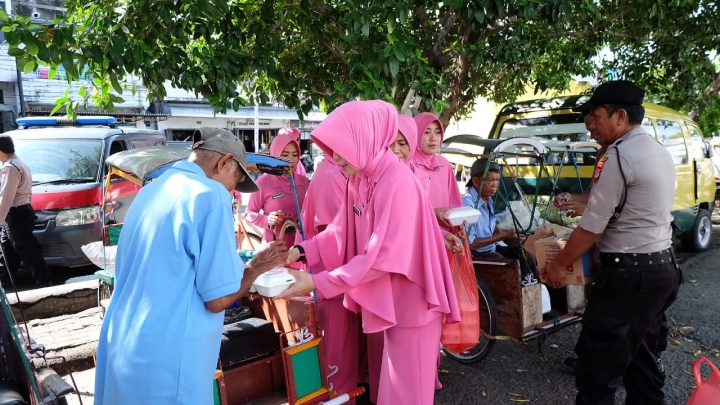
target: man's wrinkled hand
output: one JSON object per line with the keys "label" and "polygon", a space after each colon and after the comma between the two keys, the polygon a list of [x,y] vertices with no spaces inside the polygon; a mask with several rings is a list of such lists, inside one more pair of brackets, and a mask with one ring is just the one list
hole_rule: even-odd
{"label": "man's wrinkled hand", "polygon": [[516,231],[511,229],[507,229],[509,230],[500,230],[499,233],[503,241],[508,242],[512,242],[517,240],[518,239],[518,235]]}
{"label": "man's wrinkled hand", "polygon": [[545,283],[552,288],[560,288],[564,286],[563,282],[564,280],[564,269],[557,265],[555,261],[554,261],[541,268],[540,272],[545,279]]}
{"label": "man's wrinkled hand", "polygon": [[288,255],[288,250],[284,242],[285,241],[274,241],[270,243],[262,250],[257,253],[252,260],[252,268],[260,274],[270,270],[276,267],[284,265]]}
{"label": "man's wrinkled hand", "polygon": [[279,299],[285,299],[305,296],[315,289],[315,285],[313,281],[312,276],[308,273],[291,269],[287,269],[288,273],[295,278],[295,283],[274,298]]}

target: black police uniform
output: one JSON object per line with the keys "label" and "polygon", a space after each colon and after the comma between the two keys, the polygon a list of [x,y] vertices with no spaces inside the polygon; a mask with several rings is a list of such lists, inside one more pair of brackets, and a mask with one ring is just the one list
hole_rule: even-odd
{"label": "black police uniform", "polygon": [[30,202],[32,191],[32,181],[29,167],[13,155],[2,167],[0,177],[0,223],[4,223],[0,230],[0,241],[4,258],[3,262],[12,272],[16,272],[22,262],[33,271],[33,275],[36,284],[44,286],[50,284],[50,275],[39,244],[33,233],[33,227],[36,216]]}
{"label": "black police uniform", "polygon": [[[663,404],[664,374],[659,362],[660,353],[666,348],[668,330],[664,313],[675,299],[683,276],[675,261],[672,248],[671,211],[674,198],[675,168],[669,152],[637,125],[612,144],[596,165],[591,192],[579,226],[587,231],[601,235],[596,245],[600,253],[601,269],[593,280],[592,289],[583,318],[583,327],[575,350],[578,355],[576,370],[577,404],[614,404],[616,388],[623,382],[627,393],[626,404]],[[602,91],[600,86],[593,96],[596,105],[603,104],[641,105],[643,91],[630,83],[613,82]]]}

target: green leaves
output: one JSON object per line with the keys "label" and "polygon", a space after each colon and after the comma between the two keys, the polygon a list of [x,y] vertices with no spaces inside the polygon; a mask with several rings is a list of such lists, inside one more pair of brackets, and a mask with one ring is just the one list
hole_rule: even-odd
{"label": "green leaves", "polygon": [[[67,73],[68,82],[89,78],[79,100],[62,100],[67,112],[89,102],[105,110],[121,100],[120,94],[129,87],[136,93],[136,79],[146,86],[149,100],[163,100],[166,81],[206,98],[218,112],[254,102],[282,102],[305,115],[314,104],[330,110],[341,103],[356,98],[382,98],[400,105],[411,88],[424,99],[421,108],[438,111],[444,120],[470,112],[479,96],[501,102],[510,101],[534,87],[539,91],[567,88],[574,75],[602,77],[610,67],[641,83],[651,96],[677,108],[703,112],[720,104],[701,96],[720,68],[708,62],[709,51],[717,50],[720,27],[718,3],[708,0],[676,0],[657,6],[655,1],[638,0],[621,3],[607,0],[451,0],[443,2],[387,0],[378,2],[306,0],[267,1],[224,0],[190,1],[160,0],[94,1],[66,0],[67,16],[45,27],[32,26],[26,17],[7,18],[0,12],[0,26],[9,44],[8,53],[19,59],[22,69],[33,69],[42,63],[50,66],[49,76],[54,78],[60,65]],[[608,46],[616,59],[599,63],[592,59]]]}

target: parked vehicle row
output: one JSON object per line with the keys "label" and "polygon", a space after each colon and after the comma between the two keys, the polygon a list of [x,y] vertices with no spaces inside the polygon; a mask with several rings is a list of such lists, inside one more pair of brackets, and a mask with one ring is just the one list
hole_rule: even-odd
{"label": "parked vehicle row", "polygon": [[[709,247],[712,230],[711,213],[715,205],[716,188],[711,149],[705,141],[697,124],[685,115],[671,109],[651,103],[644,103],[646,114],[641,126],[667,148],[676,166],[676,193],[673,209],[676,236],[687,250],[702,251]],[[497,116],[488,138],[471,135],[459,135],[445,139],[444,154],[451,162],[456,163],[458,180],[464,184],[468,176],[471,163],[464,152],[489,153],[496,144],[506,139],[532,137],[552,147],[554,143],[594,143],[585,127],[582,115],[571,110],[586,101],[586,96],[571,96],[512,103],[504,106]],[[562,191],[575,192],[586,190],[590,183],[596,157],[594,152],[580,151],[568,155],[568,162],[546,162],[550,175],[559,177],[558,186]],[[538,178],[539,162],[527,161],[522,169],[526,176],[525,186],[528,190],[536,185],[534,179]]]}
{"label": "parked vehicle row", "polygon": [[[37,216],[34,232],[42,246],[48,265],[73,267],[91,264],[79,247],[101,239],[103,213],[101,209],[103,200],[102,183],[107,171],[105,160],[110,155],[125,150],[165,144],[165,137],[160,131],[115,126],[115,119],[111,117],[79,117],[77,121],[71,122],[53,117],[31,117],[18,119],[20,129],[7,132],[13,139],[17,153],[31,168],[33,179],[32,204]],[[121,195],[133,192],[134,186],[126,182],[115,187],[112,192]],[[115,211],[125,209],[119,204],[106,208],[111,216]]]}

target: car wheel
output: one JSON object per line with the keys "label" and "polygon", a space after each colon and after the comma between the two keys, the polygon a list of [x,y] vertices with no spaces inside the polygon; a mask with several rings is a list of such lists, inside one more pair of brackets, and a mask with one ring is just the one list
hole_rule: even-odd
{"label": "car wheel", "polygon": [[704,209],[699,209],[691,232],[687,235],[683,242],[683,247],[689,251],[698,252],[707,250],[710,246],[712,230],[712,222],[711,217],[708,211]]}

